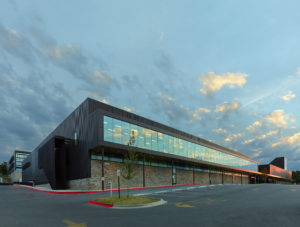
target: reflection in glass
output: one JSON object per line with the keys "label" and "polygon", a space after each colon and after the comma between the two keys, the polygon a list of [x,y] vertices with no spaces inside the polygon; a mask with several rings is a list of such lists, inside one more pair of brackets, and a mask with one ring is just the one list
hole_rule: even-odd
{"label": "reflection in glass", "polygon": [[222,152],[194,143],[156,131],[115,119],[110,117],[104,116],[103,121],[104,141],[127,145],[131,134],[133,133],[136,138],[134,146],[145,149],[172,154],[179,156],[216,163],[229,166],[247,169],[257,171],[257,164],[233,155]]}

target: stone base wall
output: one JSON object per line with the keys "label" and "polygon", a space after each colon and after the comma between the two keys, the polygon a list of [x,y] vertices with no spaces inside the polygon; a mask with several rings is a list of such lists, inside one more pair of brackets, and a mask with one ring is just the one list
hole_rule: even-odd
{"label": "stone base wall", "polygon": [[211,174],[211,184],[222,184],[222,174],[211,173],[210,176]]}
{"label": "stone base wall", "polygon": [[225,175],[224,173],[224,184],[232,184],[232,175]]}
{"label": "stone base wall", "polygon": [[52,189],[50,185],[51,184],[41,184],[39,185],[35,185],[38,187],[48,189]]}
{"label": "stone base wall", "polygon": [[195,176],[195,184],[202,184],[206,185],[210,184],[209,179],[209,173],[207,172],[200,172],[196,171],[194,172]]}
{"label": "stone base wall", "polygon": [[170,185],[172,184],[172,168],[157,167],[149,166],[145,166],[145,186],[147,187],[151,186]]}
{"label": "stone base wall", "polygon": [[[109,189],[110,187],[109,182],[112,182],[113,189],[117,189],[118,183],[117,170],[120,170],[121,174],[120,179],[120,188],[128,188],[143,187],[143,165],[133,165],[134,171],[136,175],[129,182],[122,177],[122,173],[124,172],[123,163],[105,161],[104,166],[104,188]],[[176,169],[177,184],[202,184],[206,185],[211,184],[222,184],[222,174],[203,172],[194,171],[194,177],[193,175],[193,171],[191,170]],[[102,162],[99,160],[91,160],[91,177],[89,178],[75,180],[69,181],[70,189],[77,190],[102,190]],[[148,187],[153,186],[172,185],[172,168],[160,167],[148,166],[144,166],[145,170],[145,186]],[[224,184],[232,184],[232,175],[224,175]],[[234,176],[233,183],[236,184],[241,184],[241,177],[237,176]],[[243,177],[243,183],[248,183],[248,177]]]}
{"label": "stone base wall", "polygon": [[249,184],[249,177],[243,177],[242,179],[242,183],[245,184]]}
{"label": "stone base wall", "polygon": [[[122,175],[124,172],[122,163],[105,161],[104,166],[104,186],[105,190],[110,188],[109,182],[112,182],[112,186],[115,190],[118,186],[118,181],[117,170],[120,170],[121,175],[120,178],[120,187],[123,188],[128,188],[128,185],[130,188],[135,187],[142,187],[143,185],[143,177],[142,166],[140,165],[133,165],[133,168],[136,175],[132,178],[129,182],[122,177]],[[101,190],[102,186],[102,180],[101,182],[102,174],[102,161],[96,160],[92,160],[91,163],[91,178],[89,178],[89,187],[96,190]]]}
{"label": "stone base wall", "polygon": [[71,190],[95,190],[93,189],[97,190],[95,188],[91,188],[89,185],[89,179],[91,178],[83,178],[85,179],[81,179],[73,180],[69,181],[69,186]]}
{"label": "stone base wall", "polygon": [[17,172],[15,171],[13,172],[9,175],[12,182],[22,182],[22,173],[21,172]]}
{"label": "stone base wall", "polygon": [[233,180],[233,184],[241,184],[241,176],[234,176]]}
{"label": "stone base wall", "polygon": [[193,171],[191,170],[176,169],[177,184],[193,184]]}

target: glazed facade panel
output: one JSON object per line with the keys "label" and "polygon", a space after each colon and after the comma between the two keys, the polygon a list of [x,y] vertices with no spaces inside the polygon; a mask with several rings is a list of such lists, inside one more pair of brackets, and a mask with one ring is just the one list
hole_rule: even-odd
{"label": "glazed facade panel", "polygon": [[120,144],[127,145],[131,134],[135,136],[135,141],[134,146],[140,148],[160,152],[176,155],[180,156],[224,165],[234,167],[241,168],[249,170],[257,171],[257,164],[242,158],[229,154],[191,142],[169,135],[130,123],[106,116],[104,116],[103,119],[104,141]]}

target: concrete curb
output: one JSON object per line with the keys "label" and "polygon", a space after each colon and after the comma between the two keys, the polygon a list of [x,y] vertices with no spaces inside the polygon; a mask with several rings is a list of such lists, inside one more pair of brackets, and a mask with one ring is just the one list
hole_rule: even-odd
{"label": "concrete curb", "polygon": [[115,205],[107,203],[92,201],[94,200],[91,200],[86,203],[90,204],[104,207],[111,208]]}
{"label": "concrete curb", "polygon": [[154,207],[166,204],[168,202],[160,198],[160,200],[159,201],[146,204],[134,205],[117,205],[106,203],[93,201],[92,199],[86,203],[98,206],[107,207],[105,208],[122,209],[134,209],[147,208]]}
{"label": "concrete curb", "polygon": [[[106,193],[111,191],[109,190],[55,190],[40,188],[37,186],[33,187],[29,186],[14,184],[14,186],[31,190],[39,192],[47,193],[52,194],[80,194],[99,193]],[[143,190],[148,189],[167,188],[176,188],[188,186],[205,186],[201,184],[183,184],[179,185],[166,185],[160,186],[140,187],[127,189],[127,188],[120,189],[120,191],[126,191]],[[111,190],[114,192],[115,192],[119,191],[116,189]]]}

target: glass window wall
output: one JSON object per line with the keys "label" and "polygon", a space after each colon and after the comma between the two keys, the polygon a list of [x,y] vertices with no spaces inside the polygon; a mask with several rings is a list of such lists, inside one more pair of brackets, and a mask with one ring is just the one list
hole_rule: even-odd
{"label": "glass window wall", "polygon": [[163,133],[139,126],[115,119],[110,117],[104,116],[103,122],[104,124],[104,141],[127,145],[131,134],[132,135],[133,132],[136,140],[134,146],[141,148],[155,151],[162,152],[195,159],[224,165],[252,170],[257,171],[257,164],[253,162],[246,160],[230,154],[225,153],[194,143],[171,136]]}

